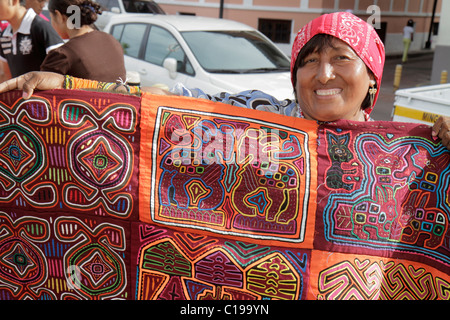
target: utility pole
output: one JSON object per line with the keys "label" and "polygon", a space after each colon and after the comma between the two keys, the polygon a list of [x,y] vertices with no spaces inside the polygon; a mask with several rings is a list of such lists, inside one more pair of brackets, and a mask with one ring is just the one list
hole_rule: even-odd
{"label": "utility pole", "polygon": [[431,47],[431,41],[433,30],[435,16],[437,4],[437,0],[434,0],[433,8],[432,19],[430,25],[429,33],[428,38],[428,42],[427,40],[425,48],[427,49],[430,49]]}
{"label": "utility pole", "polygon": [[223,18],[224,4],[224,0],[220,0],[220,5],[219,18],[221,19]]}

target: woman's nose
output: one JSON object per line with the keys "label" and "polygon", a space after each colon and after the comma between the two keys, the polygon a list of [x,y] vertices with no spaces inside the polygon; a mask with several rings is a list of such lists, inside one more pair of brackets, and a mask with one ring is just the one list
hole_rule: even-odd
{"label": "woman's nose", "polygon": [[319,69],[317,70],[317,74],[316,76],[317,80],[323,84],[325,84],[330,80],[334,79],[335,77],[333,65],[328,62],[323,62],[319,65]]}

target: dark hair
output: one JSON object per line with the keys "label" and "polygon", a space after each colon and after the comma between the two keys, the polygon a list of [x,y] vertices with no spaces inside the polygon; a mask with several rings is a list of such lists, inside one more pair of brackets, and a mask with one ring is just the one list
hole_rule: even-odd
{"label": "dark hair", "polygon": [[409,21],[408,19],[407,26],[413,27],[414,26],[414,22],[411,18]]}
{"label": "dark hair", "polygon": [[91,25],[97,20],[98,14],[102,14],[101,7],[98,3],[90,0],[50,0],[48,6],[49,11],[53,13],[57,10],[62,14],[68,16],[73,13],[67,12],[67,7],[74,5],[78,6],[80,9],[80,26],[87,25]]}
{"label": "dark hair", "polygon": [[[326,34],[317,34],[307,42],[300,52],[295,63],[292,73],[294,92],[297,100],[298,100],[296,91],[297,77],[297,71],[305,65],[305,59],[311,54],[315,52],[320,53],[324,50],[328,48],[333,48],[333,41],[336,37]],[[368,92],[367,95],[362,103],[361,108],[364,110],[371,107],[371,100]],[[367,67],[368,72],[373,75],[373,72]],[[377,84],[373,87],[377,89]]]}

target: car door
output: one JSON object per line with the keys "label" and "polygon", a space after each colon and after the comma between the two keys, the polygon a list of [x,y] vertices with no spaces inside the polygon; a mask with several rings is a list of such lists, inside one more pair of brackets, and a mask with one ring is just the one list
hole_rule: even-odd
{"label": "car door", "polygon": [[[159,85],[163,85],[169,88],[173,87],[177,82],[186,83],[188,78],[196,75],[191,63],[182,47],[171,32],[160,26],[154,25],[150,25],[150,27],[142,58],[144,63],[140,64],[138,70],[141,80],[141,85],[146,86]],[[168,58],[173,60],[175,70],[171,73],[165,66]]]}
{"label": "car door", "polygon": [[[121,43],[124,53],[125,65],[127,72],[132,71],[138,72],[144,68],[146,63],[142,59],[143,52],[148,35],[149,25],[145,23],[119,23],[121,24],[116,24],[111,28],[110,33]],[[145,73],[151,72],[148,69]]]}
{"label": "car door", "polygon": [[[183,49],[173,35],[165,28],[147,23],[136,22],[114,24],[109,32],[121,43],[124,51],[124,55],[125,65],[127,72],[133,71],[138,73],[140,77],[140,82],[142,86],[162,85],[169,89],[179,82],[186,83],[188,77],[196,75],[193,68]],[[167,68],[164,67],[164,63],[167,58],[171,58],[175,60],[176,66],[175,65],[176,72],[170,74]]]}

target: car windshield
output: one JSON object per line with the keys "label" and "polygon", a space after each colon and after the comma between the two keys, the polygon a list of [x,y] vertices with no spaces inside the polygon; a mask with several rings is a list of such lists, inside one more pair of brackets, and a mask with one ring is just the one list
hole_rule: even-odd
{"label": "car windshield", "polygon": [[181,33],[200,64],[207,71],[213,73],[251,73],[288,71],[290,66],[290,61],[271,43],[254,31],[190,31]]}

